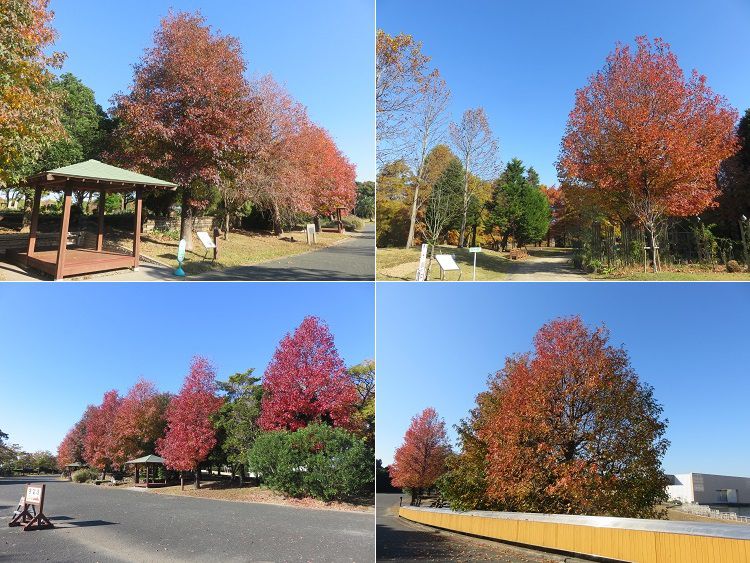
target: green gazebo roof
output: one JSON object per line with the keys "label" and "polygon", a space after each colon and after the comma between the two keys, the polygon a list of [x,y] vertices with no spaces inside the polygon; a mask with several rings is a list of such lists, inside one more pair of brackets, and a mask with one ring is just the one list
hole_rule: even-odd
{"label": "green gazebo roof", "polygon": [[94,159],[86,161],[53,169],[33,176],[29,179],[29,183],[39,183],[40,181],[53,182],[67,179],[110,183],[129,184],[168,188],[176,188],[177,184],[107,164]]}
{"label": "green gazebo roof", "polygon": [[151,454],[135,459],[126,462],[126,464],[137,464],[148,463],[163,464],[164,462],[163,458],[152,454]]}
{"label": "green gazebo roof", "polygon": [[69,464],[68,464],[64,467],[85,467],[85,464],[83,464],[79,462],[74,462]]}

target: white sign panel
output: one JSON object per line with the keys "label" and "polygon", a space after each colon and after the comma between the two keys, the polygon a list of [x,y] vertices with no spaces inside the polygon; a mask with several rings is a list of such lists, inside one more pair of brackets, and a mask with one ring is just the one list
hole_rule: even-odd
{"label": "white sign panel", "polygon": [[186,250],[186,241],[185,239],[181,239],[178,246],[177,258],[178,262],[183,262]]}
{"label": "white sign panel", "polygon": [[26,503],[31,504],[39,504],[41,501],[41,494],[42,488],[37,486],[27,486],[25,499]]}
{"label": "white sign panel", "polygon": [[460,269],[456,263],[452,255],[436,255],[435,257],[443,271],[459,271]]}
{"label": "white sign panel", "polygon": [[479,253],[482,251],[481,247],[470,247],[469,250],[470,253]]}
{"label": "white sign panel", "polygon": [[200,241],[207,250],[210,249],[216,248],[215,244],[207,232],[200,231],[196,233]]}
{"label": "white sign panel", "polygon": [[416,281],[425,281],[427,273],[426,270],[426,261],[428,248],[428,244],[422,244],[419,264],[416,276]]}
{"label": "white sign panel", "polygon": [[306,224],[306,228],[307,244],[313,244],[317,242],[316,237],[316,233],[315,224]]}

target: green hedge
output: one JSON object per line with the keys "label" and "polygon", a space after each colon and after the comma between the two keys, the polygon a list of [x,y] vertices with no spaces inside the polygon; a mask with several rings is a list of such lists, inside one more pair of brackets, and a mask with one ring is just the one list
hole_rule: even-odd
{"label": "green hedge", "polygon": [[256,440],[248,456],[249,468],[258,475],[263,483],[275,490],[291,496],[309,496],[327,501],[344,500],[371,494],[374,482],[374,452],[366,446],[362,438],[341,429],[319,424],[314,424],[295,432],[277,431],[261,434]]}

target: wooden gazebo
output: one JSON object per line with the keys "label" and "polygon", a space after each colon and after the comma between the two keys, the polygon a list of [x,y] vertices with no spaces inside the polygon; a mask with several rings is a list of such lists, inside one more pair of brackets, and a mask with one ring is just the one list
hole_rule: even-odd
{"label": "wooden gazebo", "polygon": [[[135,465],[135,486],[146,487],[160,487],[166,485],[166,473],[162,471],[163,479],[156,479],[158,467],[164,465],[164,459],[158,456],[152,454],[128,461],[125,465]],[[140,472],[141,466],[145,466],[145,481],[140,481]]]}
{"label": "wooden gazebo", "polygon": [[63,475],[68,477],[68,479],[72,479],[72,473],[77,470],[88,466],[84,464],[79,462],[73,462],[65,466],[65,470]]}
{"label": "wooden gazebo", "polygon": [[[143,191],[149,189],[159,189],[176,190],[176,184],[103,163],[94,159],[47,171],[28,178],[25,183],[35,190],[27,252],[14,252],[15,258],[20,264],[51,274],[57,281],[63,277],[123,268],[138,268],[139,262]],[[103,250],[104,220],[106,194],[113,192],[135,192],[135,215],[132,253]],[[68,249],[68,232],[70,219],[72,192],[75,190],[99,193],[98,232],[94,248],[77,247]],[[43,191],[62,191],[64,195],[59,243],[57,250],[36,250],[37,229],[41,199]]]}

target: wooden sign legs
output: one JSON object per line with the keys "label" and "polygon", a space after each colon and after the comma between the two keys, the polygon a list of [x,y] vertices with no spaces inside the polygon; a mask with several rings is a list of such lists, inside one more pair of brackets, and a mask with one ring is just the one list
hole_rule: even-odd
{"label": "wooden sign legs", "polygon": [[50,520],[44,515],[43,511],[45,492],[45,484],[33,485],[29,483],[26,487],[26,494],[20,499],[19,504],[11,520],[8,525],[11,527],[24,525],[24,531],[52,528],[55,527]]}
{"label": "wooden sign legs", "polygon": [[33,505],[26,504],[25,499],[23,499],[9,524],[10,527],[19,526],[24,526],[24,531],[53,528],[53,523],[41,512],[37,513]]}

